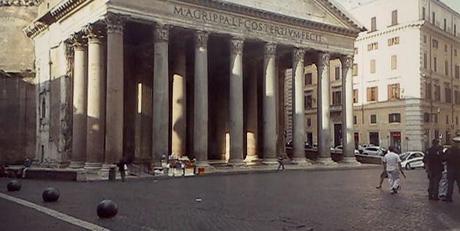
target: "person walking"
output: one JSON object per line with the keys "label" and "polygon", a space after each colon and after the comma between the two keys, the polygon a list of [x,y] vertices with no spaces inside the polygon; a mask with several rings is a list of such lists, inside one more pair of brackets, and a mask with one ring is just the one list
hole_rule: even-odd
{"label": "person walking", "polygon": [[125,180],[126,174],[125,167],[127,163],[126,159],[124,158],[126,157],[122,157],[118,163],[117,164],[118,170],[119,170],[122,181],[123,183]]}
{"label": "person walking", "polygon": [[[378,186],[376,186],[377,189],[381,189],[382,187],[383,182],[385,178],[388,178],[388,175],[386,169],[386,165],[384,161],[383,163],[383,159],[382,157],[382,162],[383,170],[381,174],[380,173],[380,178]],[[386,149],[383,153],[383,155],[387,154],[388,151]]]}
{"label": "person walking", "polygon": [[448,188],[446,198],[443,200],[447,202],[452,202],[452,196],[455,182],[456,182],[460,193],[460,136],[458,137],[453,138],[453,143],[452,147],[447,150],[446,156],[447,170],[447,174]]}
{"label": "person walking", "polygon": [[400,178],[399,173],[401,173],[406,179],[406,176],[402,169],[401,165],[401,161],[398,155],[395,153],[396,151],[394,147],[389,147],[387,154],[383,157],[383,162],[385,163],[386,169],[387,174],[389,179],[389,183],[391,194],[396,194],[400,188]]}
{"label": "person walking", "polygon": [[426,172],[429,180],[428,193],[428,199],[431,200],[435,200],[435,201],[439,200],[439,183],[441,179],[442,175],[443,168],[442,159],[442,148],[439,144],[438,138],[432,141],[432,146],[427,150],[427,154],[424,156],[423,160]]}
{"label": "person walking", "polygon": [[285,170],[284,161],[284,157],[281,155],[279,155],[277,160],[278,162],[278,166],[277,171],[280,171],[280,169],[283,170]]}

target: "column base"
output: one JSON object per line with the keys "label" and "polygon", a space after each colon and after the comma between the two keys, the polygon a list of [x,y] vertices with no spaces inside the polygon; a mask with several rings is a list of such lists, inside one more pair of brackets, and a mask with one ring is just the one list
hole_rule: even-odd
{"label": "column base", "polygon": [[244,159],[230,159],[227,164],[229,165],[236,166],[241,166],[245,164],[246,163],[242,160]]}
{"label": "column base", "polygon": [[247,165],[255,165],[261,162],[261,159],[256,155],[252,156],[246,156],[245,160],[244,158],[244,163]]}
{"label": "column base", "polygon": [[356,160],[356,157],[345,157],[339,162],[341,163],[348,164],[357,165],[361,165],[361,163]]}
{"label": "column base", "polygon": [[323,165],[332,166],[338,165],[338,163],[334,161],[329,157],[321,157],[317,159],[316,162]]}
{"label": "column base", "polygon": [[71,161],[69,167],[69,168],[76,169],[83,168],[85,166],[85,162],[83,161]]}
{"label": "column base", "polygon": [[91,163],[87,162],[84,164],[84,168],[88,173],[92,173],[97,174],[98,172],[102,167],[102,163]]}
{"label": "column base", "polygon": [[298,165],[306,166],[311,165],[312,165],[311,161],[306,159],[307,158],[293,158],[291,161],[291,163]]}
{"label": "column base", "polygon": [[276,158],[265,158],[262,160],[262,164],[270,165],[274,165],[279,163],[278,162]]}

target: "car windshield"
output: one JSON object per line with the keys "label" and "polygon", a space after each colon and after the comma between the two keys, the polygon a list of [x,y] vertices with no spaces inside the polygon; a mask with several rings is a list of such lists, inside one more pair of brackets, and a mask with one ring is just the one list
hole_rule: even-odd
{"label": "car windshield", "polygon": [[408,158],[406,157],[408,157],[410,153],[404,153],[399,156],[401,160],[404,160]]}

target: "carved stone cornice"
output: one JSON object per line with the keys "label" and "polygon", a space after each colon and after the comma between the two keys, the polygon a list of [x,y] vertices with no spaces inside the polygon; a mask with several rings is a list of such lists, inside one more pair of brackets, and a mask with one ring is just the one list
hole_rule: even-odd
{"label": "carved stone cornice", "polygon": [[124,29],[126,19],[124,18],[126,17],[118,14],[111,13],[109,12],[104,19],[104,21],[107,27],[107,33],[122,33]]}
{"label": "carved stone cornice", "polygon": [[231,52],[232,54],[241,55],[243,52],[244,44],[244,40],[241,38],[232,38],[230,41],[230,46]]}
{"label": "carved stone cornice", "polygon": [[169,39],[169,25],[157,24],[156,25],[154,28],[154,41],[157,42],[167,42]]}
{"label": "carved stone cornice", "polygon": [[293,51],[293,57],[294,63],[298,63],[299,62],[303,63],[304,61],[306,50],[301,48],[295,48]]}
{"label": "carved stone cornice", "polygon": [[21,7],[25,7],[38,6],[41,2],[43,0],[0,0],[0,7],[15,6]]}
{"label": "carved stone cornice", "polygon": [[348,69],[352,67],[353,63],[353,56],[345,55],[347,56],[341,56],[340,59],[342,66],[343,69]]}
{"label": "carved stone cornice", "polygon": [[63,17],[68,13],[77,7],[84,2],[89,1],[87,0],[66,0],[62,1],[50,10],[49,13],[55,21],[56,21]]}
{"label": "carved stone cornice", "polygon": [[276,44],[272,43],[267,43],[265,46],[265,48],[264,53],[265,57],[272,57],[276,56],[277,46]]}
{"label": "carved stone cornice", "polygon": [[34,21],[28,26],[23,29],[23,31],[28,37],[32,38],[37,34],[41,32],[47,28],[49,26],[44,23],[39,21]]}
{"label": "carved stone cornice", "polygon": [[328,65],[329,65],[330,58],[330,54],[325,52],[319,52],[318,54],[317,67],[319,69],[322,71]]}
{"label": "carved stone cornice", "polygon": [[85,34],[84,38],[85,37],[87,38],[89,42],[99,41],[100,40],[105,36],[105,32],[103,24],[97,22],[87,25],[83,30],[83,31]]}
{"label": "carved stone cornice", "polygon": [[198,47],[205,48],[207,48],[208,42],[208,36],[209,36],[208,32],[202,31],[197,31],[195,34],[195,45],[198,49]]}

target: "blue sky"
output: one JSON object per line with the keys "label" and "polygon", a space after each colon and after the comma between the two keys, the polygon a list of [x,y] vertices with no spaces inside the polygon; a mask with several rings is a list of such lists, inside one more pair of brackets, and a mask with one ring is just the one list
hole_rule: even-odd
{"label": "blue sky", "polygon": [[[359,3],[363,3],[371,1],[374,1],[372,0],[334,0],[341,4],[347,9],[351,7],[355,6]],[[440,0],[443,2],[448,5],[453,9],[460,13],[460,0]],[[403,1],[405,0],[400,0]]]}

